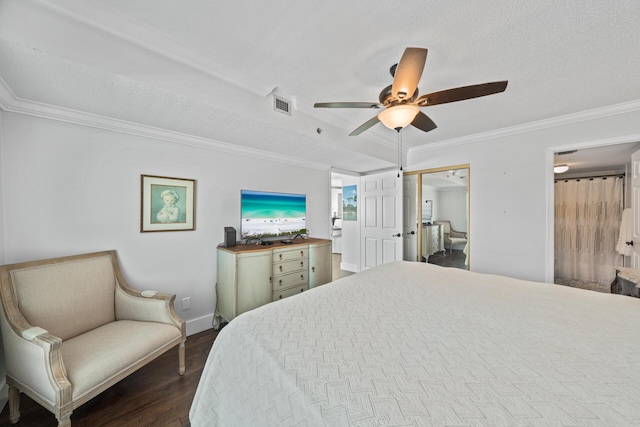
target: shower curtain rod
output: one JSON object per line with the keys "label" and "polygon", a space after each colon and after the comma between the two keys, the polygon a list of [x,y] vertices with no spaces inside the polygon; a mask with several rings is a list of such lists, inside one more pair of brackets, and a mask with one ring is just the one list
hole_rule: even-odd
{"label": "shower curtain rod", "polygon": [[597,175],[588,175],[580,177],[564,178],[558,178],[554,179],[554,183],[555,182],[563,181],[566,182],[570,180],[590,180],[602,178],[604,179],[609,178],[624,178],[626,174],[622,173],[617,174]]}

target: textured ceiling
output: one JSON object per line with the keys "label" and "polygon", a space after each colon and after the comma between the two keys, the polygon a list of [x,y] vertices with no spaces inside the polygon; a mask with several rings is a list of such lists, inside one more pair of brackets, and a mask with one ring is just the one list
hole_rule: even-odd
{"label": "textured ceiling", "polygon": [[[594,0],[514,2],[510,0],[446,1],[413,0],[394,2],[364,0],[336,1],[241,1],[213,2],[209,0],[0,0],[0,76],[16,98],[81,111],[189,135],[211,141],[239,146],[316,164],[361,172],[391,167],[396,161],[396,133],[379,125],[354,138],[346,135],[377,113],[373,110],[313,109],[312,103],[330,101],[377,101],[379,91],[393,81],[388,68],[398,61],[407,45],[430,49],[419,88],[421,93],[498,80],[509,80],[507,91],[497,95],[422,109],[439,127],[427,134],[412,128],[403,131],[403,146],[408,149],[628,102],[640,100],[640,2],[633,0]],[[293,100],[291,117],[272,110],[272,93]]]}

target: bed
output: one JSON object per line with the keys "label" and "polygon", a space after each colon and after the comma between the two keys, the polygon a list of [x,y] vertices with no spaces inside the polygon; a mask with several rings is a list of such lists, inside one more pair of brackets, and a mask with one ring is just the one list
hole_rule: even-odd
{"label": "bed", "polygon": [[640,426],[640,299],[478,273],[421,263],[392,262],[245,313],[232,321],[216,337],[190,410],[191,426],[552,426]]}

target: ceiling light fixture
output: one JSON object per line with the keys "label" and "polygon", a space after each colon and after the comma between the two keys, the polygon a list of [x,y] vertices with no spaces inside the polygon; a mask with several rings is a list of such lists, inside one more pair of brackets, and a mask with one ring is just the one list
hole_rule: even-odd
{"label": "ceiling light fixture", "polygon": [[378,115],[378,119],[388,128],[393,129],[403,128],[409,125],[415,118],[419,111],[418,106],[409,104],[401,104],[395,106],[389,107],[381,111]]}
{"label": "ceiling light fixture", "polygon": [[566,164],[560,164],[554,166],[554,173],[563,173],[569,170],[569,166]]}

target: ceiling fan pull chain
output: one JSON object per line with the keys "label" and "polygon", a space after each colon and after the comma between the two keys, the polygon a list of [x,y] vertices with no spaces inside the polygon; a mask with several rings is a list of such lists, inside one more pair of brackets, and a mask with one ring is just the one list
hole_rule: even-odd
{"label": "ceiling fan pull chain", "polygon": [[402,163],[401,146],[402,148],[401,141],[401,135],[400,131],[402,130],[401,126],[394,129],[397,131],[398,137],[398,173],[397,177],[399,178],[400,176],[400,172],[402,169]]}
{"label": "ceiling fan pull chain", "polygon": [[400,154],[400,170],[402,173],[402,132],[398,131],[398,138],[400,138],[400,153],[397,154]]}

